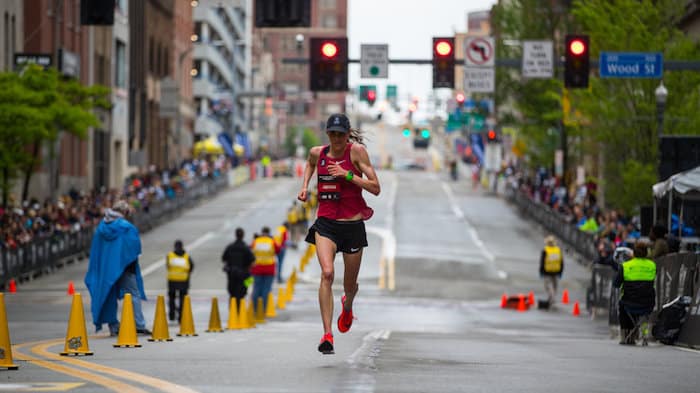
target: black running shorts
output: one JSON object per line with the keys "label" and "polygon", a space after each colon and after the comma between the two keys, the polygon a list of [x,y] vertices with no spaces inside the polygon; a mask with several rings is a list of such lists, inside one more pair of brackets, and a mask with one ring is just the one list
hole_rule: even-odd
{"label": "black running shorts", "polygon": [[350,253],[356,253],[368,245],[365,227],[363,220],[349,221],[339,221],[333,220],[323,217],[319,217],[309,229],[305,241],[315,245],[315,233],[317,232],[322,236],[328,238],[336,244],[337,252]]}

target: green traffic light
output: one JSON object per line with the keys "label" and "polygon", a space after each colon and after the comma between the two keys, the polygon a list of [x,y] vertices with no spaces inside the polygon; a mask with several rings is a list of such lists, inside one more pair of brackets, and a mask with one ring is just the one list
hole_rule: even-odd
{"label": "green traffic light", "polygon": [[404,137],[410,137],[411,132],[410,129],[406,128],[407,129],[404,129],[402,133]]}
{"label": "green traffic light", "polygon": [[424,139],[428,139],[430,136],[430,131],[428,129],[424,129],[421,131],[421,135]]}

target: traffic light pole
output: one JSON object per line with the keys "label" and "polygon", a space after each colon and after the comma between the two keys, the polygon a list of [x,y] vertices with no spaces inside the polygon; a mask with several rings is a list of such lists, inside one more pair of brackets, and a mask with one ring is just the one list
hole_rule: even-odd
{"label": "traffic light pole", "polygon": [[[663,65],[665,71],[700,71],[700,61],[694,60],[664,60]],[[432,65],[432,59],[390,59],[387,61],[391,64]],[[498,67],[517,68],[522,68],[522,59],[496,59],[494,64]],[[309,58],[282,58],[282,64],[305,64],[309,63]],[[599,65],[599,58],[591,58],[590,65],[590,69],[597,69]],[[464,66],[464,59],[455,59],[455,66]],[[348,59],[348,63],[360,63],[360,59]],[[562,68],[565,62],[561,59],[557,65]]]}

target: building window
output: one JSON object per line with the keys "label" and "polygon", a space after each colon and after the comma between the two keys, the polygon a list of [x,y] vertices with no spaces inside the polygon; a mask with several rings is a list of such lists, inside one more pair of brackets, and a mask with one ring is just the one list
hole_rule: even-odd
{"label": "building window", "polygon": [[126,44],[119,40],[116,40],[116,50],[115,73],[115,79],[114,83],[116,87],[121,88],[126,88]]}
{"label": "building window", "polygon": [[335,0],[320,0],[320,8],[323,9],[335,9],[337,5],[337,1]]}
{"label": "building window", "polygon": [[323,28],[336,28],[338,27],[337,20],[337,15],[332,13],[331,14],[327,14],[323,15],[321,23]]}

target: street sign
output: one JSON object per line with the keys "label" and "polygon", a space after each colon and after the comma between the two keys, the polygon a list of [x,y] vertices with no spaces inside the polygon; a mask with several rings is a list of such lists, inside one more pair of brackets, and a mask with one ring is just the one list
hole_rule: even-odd
{"label": "street sign", "polygon": [[601,78],[661,78],[663,73],[663,57],[662,53],[624,52],[601,52],[599,60],[599,72]]}
{"label": "street sign", "polygon": [[553,75],[554,64],[553,57],[553,44],[551,40],[542,40],[536,41],[523,41],[522,76],[528,78],[551,78]]}
{"label": "street sign", "polygon": [[492,37],[469,37],[465,39],[465,66],[470,67],[493,67],[495,64],[495,39]]}
{"label": "street sign", "polygon": [[361,78],[388,78],[388,66],[389,62],[388,55],[388,44],[361,44]]}
{"label": "street sign", "polygon": [[464,67],[464,90],[473,93],[477,92],[480,93],[493,93],[495,89],[495,72],[494,68]]}

